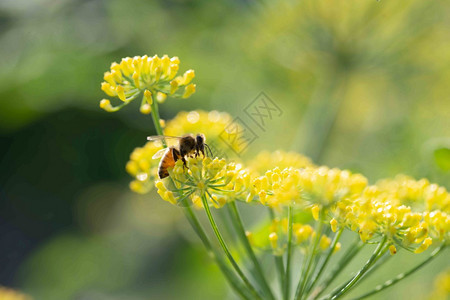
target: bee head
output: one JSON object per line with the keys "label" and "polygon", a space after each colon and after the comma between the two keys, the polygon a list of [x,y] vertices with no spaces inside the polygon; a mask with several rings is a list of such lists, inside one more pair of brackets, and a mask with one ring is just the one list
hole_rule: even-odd
{"label": "bee head", "polygon": [[197,145],[201,145],[205,143],[205,139],[206,140],[204,135],[202,134],[197,134],[196,137],[196,141]]}

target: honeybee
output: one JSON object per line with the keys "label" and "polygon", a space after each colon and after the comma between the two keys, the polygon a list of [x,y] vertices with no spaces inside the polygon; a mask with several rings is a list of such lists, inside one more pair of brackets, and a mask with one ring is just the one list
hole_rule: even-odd
{"label": "honeybee", "polygon": [[205,142],[205,136],[202,134],[198,134],[196,136],[189,134],[179,137],[171,136],[148,136],[146,140],[153,141],[169,139],[178,139],[178,146],[171,146],[167,148],[159,150],[152,158],[155,159],[162,157],[159,164],[158,171],[158,175],[160,179],[167,178],[165,177],[169,176],[168,168],[175,166],[175,162],[181,159],[186,167],[186,157],[196,157],[200,155],[205,156],[205,148],[209,151],[212,156],[212,153],[209,147]]}

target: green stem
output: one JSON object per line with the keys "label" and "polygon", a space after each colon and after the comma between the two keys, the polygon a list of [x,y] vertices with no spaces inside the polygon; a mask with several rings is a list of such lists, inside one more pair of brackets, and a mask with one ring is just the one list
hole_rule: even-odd
{"label": "green stem", "polygon": [[294,140],[294,149],[306,155],[316,162],[320,161],[327,147],[326,146],[330,139],[333,127],[339,115],[345,96],[347,80],[343,73],[334,73],[328,78],[318,83],[315,92],[306,109]]}
{"label": "green stem", "polygon": [[248,239],[246,235],[244,226],[240,215],[236,205],[235,200],[228,203],[227,207],[230,214],[231,219],[236,231],[240,237],[246,251],[252,262],[258,278],[262,285],[263,289],[270,299],[274,299],[273,294],[264,275],[261,265],[258,260]]}
{"label": "green stem", "polygon": [[338,276],[345,268],[347,265],[356,255],[363,247],[365,244],[360,241],[359,236],[349,247],[345,254],[341,258],[334,268],[330,271],[329,275],[325,278],[321,284],[316,290],[315,295],[313,295],[313,299],[317,299],[326,289]]}
{"label": "green stem", "polygon": [[426,265],[431,261],[440,253],[444,250],[446,244],[442,244],[442,245],[435,249],[428,258],[421,263],[417,265],[409,270],[398,275],[395,278],[388,280],[382,284],[377,286],[372,290],[354,299],[355,300],[363,299],[379,292],[387,288],[392,286],[415,272],[421,268]]}
{"label": "green stem", "polygon": [[322,261],[318,271],[305,291],[305,294],[308,294],[315,285],[320,278],[321,275],[328,263],[343,232],[344,228],[341,228],[335,235],[334,239],[331,246],[328,251],[324,260]]}
{"label": "green stem", "polygon": [[[380,257],[372,267],[365,273],[364,277],[363,277],[359,280],[357,284],[359,284],[367,278],[368,278],[370,274],[371,274],[375,271],[388,260],[392,257],[392,255],[380,255]],[[387,247],[384,252],[381,252],[384,254],[388,249]],[[356,285],[352,287],[354,288]]]}
{"label": "green stem", "polygon": [[293,217],[292,208],[290,205],[288,208],[288,234],[287,253],[286,266],[285,271],[284,290],[284,294],[285,300],[289,299],[290,293],[291,272],[290,267],[291,269],[292,248],[293,223]]}
{"label": "green stem", "polygon": [[239,281],[235,274],[229,268],[220,256],[214,249],[209,241],[207,236],[192,209],[190,206],[186,205],[183,209],[183,211],[191,226],[197,234],[207,250],[209,255],[213,257],[216,261],[219,267],[225,276],[225,277],[231,286],[242,298],[247,299],[252,299],[246,293],[245,289]]}
{"label": "green stem", "polygon": [[[280,289],[283,296],[283,299],[287,299],[285,292],[284,285],[285,287],[285,271],[283,263],[283,257],[278,255],[274,255],[275,264],[278,275],[280,282]],[[268,206],[268,210],[270,218],[272,222],[275,220],[275,214],[272,208]]]}
{"label": "green stem", "polygon": [[127,105],[132,101],[130,100],[131,101],[127,101],[129,100],[125,101],[121,104],[117,106],[111,108],[113,109],[109,110],[112,112],[115,112],[119,110],[123,107]]}
{"label": "green stem", "polygon": [[259,294],[249,281],[236,262],[228,248],[219,230],[210,210],[205,194],[203,194],[201,198],[202,198],[202,202],[211,226],[219,242],[219,243],[228,259],[239,276],[250,291],[256,299],[261,299],[261,296]]}
{"label": "green stem", "polygon": [[385,254],[388,250],[388,246],[385,246],[374,261],[367,271],[361,276],[359,280],[354,283],[351,287],[351,289],[353,289],[358,285],[365,279],[369,276],[368,275],[378,268],[381,264],[383,262],[388,261],[386,260],[390,257],[385,255]]}
{"label": "green stem", "polygon": [[274,254],[275,265],[279,276],[280,284],[280,289],[282,292],[283,299],[287,299],[285,292],[284,285],[285,287],[285,270],[283,262],[283,256],[275,255]]}
{"label": "green stem", "polygon": [[355,276],[351,279],[341,288],[336,291],[332,292],[331,300],[334,300],[339,298],[349,291],[359,280],[373,265],[380,257],[380,253],[382,252],[384,247],[386,243],[387,237],[385,236],[379,244],[372,255],[363,267],[359,270]]}
{"label": "green stem", "polygon": [[311,268],[315,253],[321,237],[323,226],[322,217],[320,217],[318,222],[318,227],[316,231],[316,235],[312,246],[312,249],[310,249],[310,253],[308,255],[308,259],[306,262],[306,264],[298,285],[296,291],[295,299],[299,300],[303,293]]}
{"label": "green stem", "polygon": [[[160,123],[160,119],[158,106],[157,102],[153,98],[153,92],[151,98],[152,96],[151,112],[152,118],[156,131],[158,135],[164,135],[163,130]],[[162,139],[162,142],[165,149],[167,146],[165,139]]]}

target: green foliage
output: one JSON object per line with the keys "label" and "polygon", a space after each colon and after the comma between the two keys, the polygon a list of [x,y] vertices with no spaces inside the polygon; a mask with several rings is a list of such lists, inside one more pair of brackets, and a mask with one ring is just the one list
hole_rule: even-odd
{"label": "green foliage", "polygon": [[444,171],[450,171],[450,148],[439,148],[434,151],[434,158],[436,163],[438,167]]}

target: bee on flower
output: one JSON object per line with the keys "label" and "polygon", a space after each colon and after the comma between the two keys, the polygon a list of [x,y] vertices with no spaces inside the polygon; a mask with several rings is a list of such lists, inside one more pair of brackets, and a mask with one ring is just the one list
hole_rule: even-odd
{"label": "bee on flower", "polygon": [[179,136],[194,132],[202,132],[208,139],[208,143],[211,148],[214,155],[216,156],[225,158],[231,156],[234,152],[238,153],[246,147],[247,143],[242,135],[243,130],[237,126],[239,124],[233,124],[235,130],[229,130],[229,127],[233,119],[230,114],[224,112],[196,110],[188,112],[183,111],[178,113],[174,118],[167,123],[164,129],[164,133],[169,136]]}

